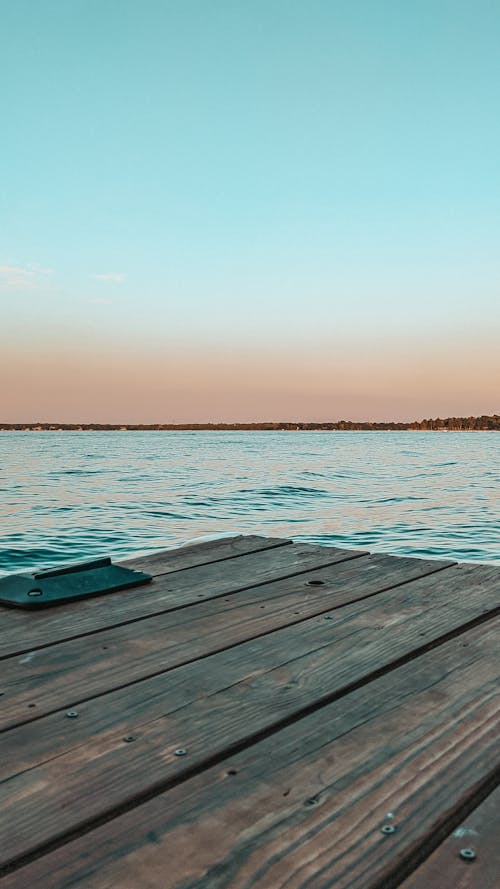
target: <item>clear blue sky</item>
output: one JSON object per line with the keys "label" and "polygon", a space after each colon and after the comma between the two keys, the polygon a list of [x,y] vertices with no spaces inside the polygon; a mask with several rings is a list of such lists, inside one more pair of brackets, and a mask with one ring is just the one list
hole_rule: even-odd
{"label": "clear blue sky", "polygon": [[0,401],[0,419],[77,419],[126,420],[404,417],[499,411],[500,255],[500,5],[482,0],[395,2],[244,0],[0,0],[1,165],[0,246],[3,371],[14,380]]}

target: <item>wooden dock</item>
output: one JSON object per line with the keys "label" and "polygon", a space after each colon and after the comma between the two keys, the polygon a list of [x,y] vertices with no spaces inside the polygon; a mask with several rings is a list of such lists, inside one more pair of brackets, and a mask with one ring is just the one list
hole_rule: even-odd
{"label": "wooden dock", "polygon": [[290,543],[284,540],[240,535],[123,562],[154,574],[150,585],[35,612],[0,607],[1,816],[0,889],[388,889],[499,889],[499,850],[500,756],[498,659],[500,567],[398,557]]}

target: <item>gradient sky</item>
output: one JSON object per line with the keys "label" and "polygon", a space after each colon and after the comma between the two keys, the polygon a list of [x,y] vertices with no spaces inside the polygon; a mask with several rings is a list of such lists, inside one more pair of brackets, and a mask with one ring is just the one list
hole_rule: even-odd
{"label": "gradient sky", "polygon": [[483,0],[250,0],[0,0],[1,185],[0,192],[0,420],[136,422],[231,420],[401,419],[500,412],[500,4]]}

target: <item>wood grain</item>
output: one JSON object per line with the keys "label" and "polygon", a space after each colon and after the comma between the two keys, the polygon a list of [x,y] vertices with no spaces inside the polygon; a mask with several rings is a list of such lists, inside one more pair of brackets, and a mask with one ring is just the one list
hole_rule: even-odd
{"label": "wood grain", "polygon": [[[200,600],[228,594],[244,588],[310,569],[312,564],[322,565],[350,559],[363,554],[358,551],[303,545],[276,546],[248,553],[159,576],[147,585],[49,609],[29,613],[13,609],[1,608],[0,657],[23,654],[56,642],[84,635],[189,605]],[[259,539],[252,539],[248,545],[256,547],[261,546]]]}
{"label": "wood grain", "polygon": [[[5,733],[2,751],[2,812],[0,826],[8,837],[3,854],[3,864],[31,853],[45,844],[124,806],[136,805],[145,796],[186,779],[193,769],[207,768],[214,759],[226,756],[237,746],[253,743],[262,732],[276,732],[288,720],[301,718],[311,710],[349,692],[355,684],[366,683],[452,633],[462,633],[471,622],[485,619],[498,608],[498,574],[485,566],[454,567],[276,632],[78,706],[79,718],[68,720],[63,711]],[[175,748],[187,748],[188,756],[175,757]],[[136,738],[131,744],[123,741],[128,735]]]}
{"label": "wood grain", "polygon": [[[401,884],[401,889],[498,889],[500,882],[500,852],[499,848],[500,828],[500,788],[496,788],[484,801],[481,805],[474,809],[450,835],[410,877]],[[476,857],[472,860],[465,860],[460,854],[462,849],[472,849]]]}
{"label": "wood grain", "polygon": [[[397,624],[397,611],[400,621],[417,613],[426,622],[430,599],[439,591],[436,606],[457,596],[466,588],[471,592],[469,613],[474,620],[497,599],[495,593],[484,589],[490,570],[480,566],[472,571],[452,568],[423,579],[417,584],[397,587],[391,596],[381,593],[336,610],[339,602],[334,589],[342,598],[345,594],[342,576],[334,575],[336,583],[328,584],[326,593],[334,610],[283,629],[220,652],[216,659],[210,656],[203,662],[194,662],[166,675],[161,673],[106,695],[103,709],[94,698],[99,716],[95,724],[90,716],[94,708],[75,693],[68,706],[85,706],[87,717],[60,728],[61,711],[55,713],[52,719],[37,719],[35,732],[30,725],[16,727],[15,742],[11,742],[12,734],[7,734],[3,743],[3,755],[0,759],[0,780],[11,775],[13,771],[29,768],[47,756],[56,755],[105,728],[122,722],[126,713],[126,724],[144,720],[149,721],[165,715],[171,705],[175,708],[226,687],[228,679],[232,685],[253,674],[257,668],[263,673],[289,661],[291,651],[295,661],[326,645],[330,657],[330,644],[339,644],[345,636],[349,656],[351,633],[364,630],[376,644],[387,620],[388,624],[387,642],[391,643],[391,627]],[[390,570],[387,574],[387,557],[374,556],[368,561],[377,576],[379,565],[388,578],[395,576]],[[350,580],[349,595],[359,592],[359,583],[367,593],[365,571]],[[299,587],[300,605],[295,611],[304,610],[306,597],[326,588]],[[418,648],[424,643],[426,629],[416,628],[412,643]],[[450,626],[449,619],[443,624],[438,612],[436,632],[438,637]],[[457,613],[452,626],[465,622],[463,613]],[[55,673],[64,677],[66,668],[63,661]],[[302,614],[292,612],[290,620],[301,621]],[[397,559],[398,571],[405,571],[405,562]],[[194,609],[183,612],[187,619],[186,630],[190,628],[189,615]],[[336,567],[345,577],[348,565]],[[6,701],[2,706],[7,714],[8,696],[4,695]],[[290,602],[287,595],[285,611],[288,615]],[[99,721],[105,712],[105,727]],[[69,678],[77,681],[70,669]],[[359,560],[360,568],[364,568],[364,561]],[[27,709],[38,709],[27,704]],[[89,682],[85,674],[82,681]]]}
{"label": "wood grain", "polygon": [[[273,572],[295,571],[292,577],[200,603],[177,611],[166,613],[58,644],[5,660],[2,666],[2,706],[0,716],[0,729],[30,721],[54,710],[151,676],[325,612],[443,569],[443,563],[437,561],[372,555],[328,565],[330,560],[343,558],[340,553],[322,548],[295,545],[288,548],[259,555],[264,563],[269,559],[270,564],[259,572],[254,565],[255,555],[237,561],[236,568],[241,565],[239,577],[230,581],[236,584],[250,578],[252,571],[255,580],[273,576]],[[217,588],[227,586],[228,577],[223,576]],[[183,585],[189,580],[189,572],[182,575]],[[289,557],[289,561],[282,562],[283,555]]]}
{"label": "wood grain", "polygon": [[289,539],[265,537],[258,535],[234,535],[234,536],[198,541],[168,550],[164,549],[121,560],[115,563],[125,567],[137,570],[145,571],[155,576],[165,573],[170,573],[236,557],[249,553],[292,544]]}
{"label": "wood grain", "polygon": [[[499,701],[497,651],[499,623],[498,618],[467,632],[359,688],[208,769],[7,876],[1,883],[2,889],[20,889],[30,885],[51,889],[197,889],[390,889],[399,884],[398,874],[436,832],[453,825],[456,812],[487,785],[499,753],[498,728]],[[391,836],[381,833],[385,823],[397,828]],[[81,788],[80,803],[87,808],[87,788]],[[105,778],[100,792],[109,793],[112,782]],[[43,824],[43,809],[30,827]],[[154,757],[148,768],[155,770],[159,762]]]}

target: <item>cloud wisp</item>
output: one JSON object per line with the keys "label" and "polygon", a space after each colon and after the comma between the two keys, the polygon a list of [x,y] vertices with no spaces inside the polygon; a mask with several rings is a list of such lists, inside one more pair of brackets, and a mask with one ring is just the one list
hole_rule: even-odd
{"label": "cloud wisp", "polygon": [[121,283],[125,281],[128,276],[124,273],[100,273],[98,274],[93,274],[92,277],[98,280],[117,283]]}
{"label": "cloud wisp", "polygon": [[0,288],[5,289],[35,289],[43,283],[52,270],[44,268],[35,264],[30,264],[26,266],[20,266],[8,264],[0,264]]}

